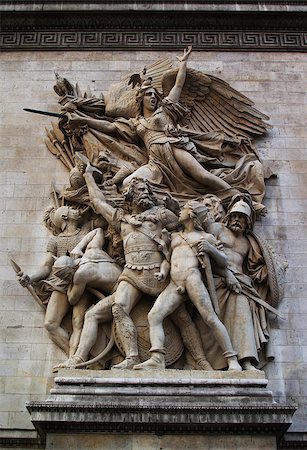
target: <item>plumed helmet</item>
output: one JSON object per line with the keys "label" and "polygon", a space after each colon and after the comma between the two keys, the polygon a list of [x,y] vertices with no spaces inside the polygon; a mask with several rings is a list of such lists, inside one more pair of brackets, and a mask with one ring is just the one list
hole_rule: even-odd
{"label": "plumed helmet", "polygon": [[193,201],[191,201],[187,202],[187,206],[196,214],[199,219],[202,224],[206,218],[207,218],[209,210],[207,206],[200,202],[191,200]]}
{"label": "plumed helmet", "polygon": [[186,203],[185,207],[188,207],[192,214],[191,218],[193,219],[194,225],[197,230],[202,230],[207,227],[206,226],[206,222],[208,218],[209,210],[206,205],[202,203],[197,201],[191,200]]}

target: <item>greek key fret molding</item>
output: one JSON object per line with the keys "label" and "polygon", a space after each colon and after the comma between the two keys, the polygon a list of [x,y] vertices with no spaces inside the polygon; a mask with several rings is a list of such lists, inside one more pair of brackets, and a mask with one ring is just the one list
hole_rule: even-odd
{"label": "greek key fret molding", "polygon": [[203,50],[213,50],[217,49],[228,50],[299,51],[307,51],[307,33],[298,31],[284,32],[216,31],[189,31],[185,32],[167,31],[152,31],[148,32],[130,31],[111,31],[106,31],[7,31],[0,34],[0,49],[5,50],[81,50],[101,49],[105,50],[112,49],[136,49],[140,50],[151,49],[173,49],[193,44],[194,49]]}

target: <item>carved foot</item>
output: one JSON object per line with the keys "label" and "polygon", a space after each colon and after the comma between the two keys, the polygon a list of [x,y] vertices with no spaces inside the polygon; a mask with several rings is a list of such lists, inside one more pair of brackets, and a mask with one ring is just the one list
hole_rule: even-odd
{"label": "carved foot", "polygon": [[156,352],[155,351],[150,359],[133,367],[134,370],[152,370],[157,369],[164,370],[165,368],[165,359],[163,354]]}
{"label": "carved foot", "polygon": [[205,359],[203,359],[198,361],[197,362],[197,363],[201,370],[210,371],[214,370],[213,369],[209,362]]}
{"label": "carved foot", "polygon": [[127,357],[125,360],[118,364],[111,367],[113,368],[110,369],[123,370],[129,370],[134,368],[134,366],[140,362],[140,360],[138,356],[134,356],[136,357]]}
{"label": "carved foot", "polygon": [[72,369],[76,368],[77,365],[85,361],[84,360],[82,357],[81,357],[77,355],[74,355],[67,360],[62,363],[59,364],[53,368],[53,371],[54,373],[58,371],[59,369],[64,368]]}
{"label": "carved foot", "polygon": [[238,362],[236,357],[232,357],[228,358],[228,371],[242,371],[242,367],[241,366]]}
{"label": "carved foot", "polygon": [[257,372],[261,372],[262,371],[258,369],[254,366],[252,364],[250,361],[244,361],[242,364],[243,370],[245,370]]}

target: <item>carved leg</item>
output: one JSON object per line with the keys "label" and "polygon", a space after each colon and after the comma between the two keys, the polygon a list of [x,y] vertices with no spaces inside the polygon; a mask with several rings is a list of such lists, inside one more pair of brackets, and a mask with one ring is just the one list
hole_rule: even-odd
{"label": "carved leg", "polygon": [[162,350],[150,350],[151,352],[151,358],[148,360],[140,364],[134,365],[133,369],[138,370],[151,370],[156,369],[164,370],[165,368],[165,350],[160,349]]}
{"label": "carved leg", "polygon": [[178,163],[184,172],[185,172],[189,175],[195,180],[214,191],[229,189],[230,185],[223,180],[207,171],[191,154],[184,150],[178,148],[174,148],[174,155]]}
{"label": "carved leg", "polygon": [[68,310],[70,305],[69,305],[66,294],[54,291],[51,296],[47,306],[44,325],[49,334],[52,341],[64,351],[67,356],[69,353],[69,337],[67,332],[61,327],[61,323]]}
{"label": "carved leg", "polygon": [[228,366],[228,370],[232,370],[243,371],[237,360],[237,354],[234,350],[228,333],[223,323],[219,319],[214,310],[212,304],[209,294],[202,280],[201,274],[198,270],[191,272],[186,282],[186,287],[189,297],[198,310],[203,320],[210,328],[214,336],[224,353],[223,354],[227,360]]}
{"label": "carved leg", "polygon": [[113,300],[113,296],[108,296],[110,297],[105,298],[100,301],[94,306],[87,311],[85,315],[84,325],[81,334],[79,345],[77,350],[75,354],[63,363],[59,364],[55,366],[54,370],[61,368],[74,368],[78,363],[86,361],[88,358],[89,353],[96,341],[98,332],[98,327],[99,323],[108,322],[112,321],[112,314],[111,309]]}
{"label": "carved leg", "polygon": [[186,309],[185,305],[183,304],[176,309],[172,315],[172,319],[179,329],[183,339],[185,346],[199,366],[203,370],[214,370],[210,364],[207,360],[204,353],[200,336],[198,331],[192,320],[190,315]]}
{"label": "carved leg", "polygon": [[125,360],[111,368],[115,369],[132,369],[135,364],[139,363],[138,349],[137,344],[137,330],[129,314],[132,309],[140,299],[141,295],[140,291],[125,281],[121,281],[115,293],[115,301],[112,307],[113,316],[118,334],[118,336],[124,350],[125,356]]}
{"label": "carved leg", "polygon": [[74,355],[78,347],[83,326],[85,314],[87,309],[91,306],[91,299],[89,295],[85,293],[78,302],[73,308],[72,321],[72,327],[73,331],[70,339],[70,343],[69,356]]}
{"label": "carved leg", "polygon": [[137,331],[132,320],[129,315],[125,312],[121,306],[115,303],[112,307],[112,311],[118,334],[126,356],[125,360],[118,364],[112,367],[118,369],[130,369],[139,362],[138,350],[137,345]]}
{"label": "carved leg", "polygon": [[156,300],[151,310],[148,315],[148,319],[150,330],[151,350],[150,348],[151,355],[150,359],[134,367],[134,369],[138,370],[165,369],[165,348],[164,350],[165,336],[163,326],[163,322],[164,318],[170,315],[180,304],[184,300],[181,294],[177,292],[177,286],[171,281],[169,285],[165,289]]}

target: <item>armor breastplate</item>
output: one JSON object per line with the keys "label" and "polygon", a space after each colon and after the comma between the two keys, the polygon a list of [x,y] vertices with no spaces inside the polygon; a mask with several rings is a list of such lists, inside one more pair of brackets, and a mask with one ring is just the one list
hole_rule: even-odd
{"label": "armor breastplate", "polygon": [[58,236],[56,237],[57,243],[57,257],[64,256],[66,255],[67,251],[71,252],[74,248],[88,232],[88,230],[84,230],[84,231],[81,230],[76,234],[72,236]]}
{"label": "armor breastplate", "polygon": [[153,244],[151,245],[147,243],[146,244],[134,245],[126,246],[125,251],[126,267],[133,268],[148,268],[159,267],[161,263],[161,255],[158,250],[156,245]]}

